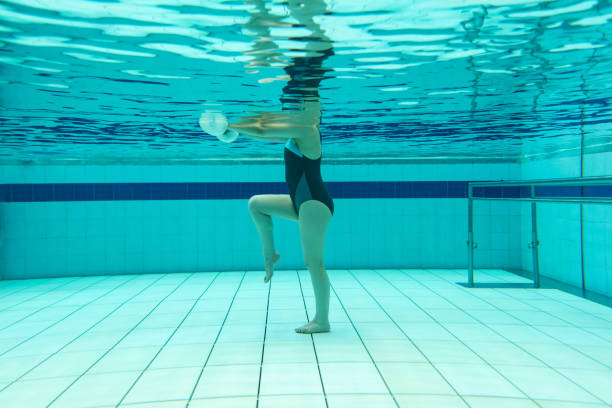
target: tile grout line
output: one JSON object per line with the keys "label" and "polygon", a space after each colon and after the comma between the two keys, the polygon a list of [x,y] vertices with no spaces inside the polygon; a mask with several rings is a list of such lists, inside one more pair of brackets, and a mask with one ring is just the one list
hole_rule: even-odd
{"label": "tile grout line", "polygon": [[[477,356],[488,366],[496,372],[510,384],[527,397],[531,401],[537,405],[542,406],[534,400],[518,386],[504,375],[494,366],[457,336],[443,324],[433,317],[429,312],[413,301],[422,311],[428,315],[441,327]],[[437,293],[428,286],[420,282],[405,272],[401,272],[403,273],[415,282],[430,291],[433,292],[438,296],[444,299],[455,306],[455,308],[469,315],[467,312],[449,300]],[[408,298],[410,296],[405,295],[402,290],[398,288],[384,276],[377,271],[379,275],[393,286],[401,293]],[[471,316],[473,319],[478,321],[482,324],[478,319]],[[441,279],[445,281],[447,279]],[[460,364],[466,364],[465,362]],[[440,372],[440,375],[444,376]],[[496,397],[495,395],[490,397]]]}
{"label": "tile grout line", "polygon": [[[36,310],[6,326],[0,328],[0,331],[4,330],[42,311],[47,308],[54,306],[54,305],[80,293],[84,290],[90,289],[92,287],[109,279],[111,276],[107,276],[92,283],[88,286],[77,289],[72,293],[67,295],[64,297],[52,303],[50,303]],[[68,316],[73,313],[72,311]],[[55,290],[56,288],[52,289]]]}
{"label": "tile grout line", "polygon": [[[423,357],[429,364],[440,376],[463,402],[465,403],[467,407],[471,407],[463,397],[438,369],[433,363],[427,356],[417,345],[404,331],[399,324],[395,322],[395,321],[373,295],[368,291],[360,280],[353,273],[349,271],[354,278],[377,304],[380,308],[389,318],[411,343],[415,348]],[[424,312],[430,315],[407,296],[396,288],[394,289],[399,291],[403,296],[407,298]],[[378,274],[377,270],[368,270],[373,271]],[[436,321],[435,319],[432,320]]]}
{"label": "tile grout line", "polygon": [[[355,331],[361,343],[369,357],[386,389],[387,389],[388,394],[392,399],[396,407],[401,408],[395,396],[391,390],[380,370],[377,365],[375,360],[372,356],[356,327],[341,299],[334,287],[330,285],[340,304],[351,325]],[[353,273],[348,269],[344,270],[347,272],[355,279]]]}
{"label": "tile grout line", "polygon": [[[235,292],[231,302],[228,308],[224,319],[209,352],[207,357],[201,370],[198,376],[191,392],[187,400],[185,408],[188,408],[191,401],[206,367],[212,353],[221,333],[223,330],[225,323],[230,312],[238,292],[243,282],[247,272],[244,271],[241,279]],[[219,275],[222,272],[218,272]]]}
{"label": "tile grout line", "polygon": [[[154,308],[147,314],[140,321],[105,352],[92,364],[74,380],[47,405],[48,408],[51,405],[73,385],[82,377],[117,345],[135,329],[155,308]],[[142,293],[169,274],[165,274],[155,280],[135,295],[130,298],[117,307],[111,312],[97,322],[96,325],[116,311],[130,300]],[[172,291],[175,290],[190,277],[188,277]],[[127,283],[139,275],[134,275],[134,278],[125,282]],[[156,307],[166,298],[164,298],[154,307]],[[80,335],[79,337],[95,326],[95,325]],[[71,342],[62,347],[62,348],[66,347]],[[54,353],[55,354],[62,350],[61,349]],[[171,291],[166,297],[170,295]]]}
{"label": "tile grout line", "polygon": [[[550,315],[571,325],[571,326],[595,336],[598,337],[607,342],[612,346],[612,341],[596,333],[593,333],[586,328],[581,327],[576,325],[572,322],[566,320],[561,317],[554,316],[550,312],[540,309],[541,311]],[[548,299],[572,308],[580,312],[585,313],[585,311],[580,309],[577,307],[567,303],[561,301],[552,297],[548,296],[545,293],[541,295]],[[609,321],[596,315],[596,317],[602,321],[602,323],[610,323]],[[590,300],[584,298],[580,298],[588,301]],[[593,316],[593,313],[588,315]]]}
{"label": "tile grout line", "polygon": [[[5,388],[0,389],[0,392],[4,391],[8,387],[22,378],[33,370],[39,366],[66,347],[73,342],[79,338],[88,331],[95,326],[105,319],[115,311],[112,311],[105,316],[92,326],[75,338],[56,351],[47,356],[46,358],[24,373],[19,377],[10,382],[3,387]],[[103,296],[105,296],[113,291],[119,287],[135,279],[136,275],[135,277],[122,283],[116,287],[112,289]],[[94,299],[95,301],[99,299]],[[137,296],[137,294],[133,296]]]}
{"label": "tile grout line", "polygon": [[[0,313],[7,311],[12,308],[18,306],[35,298],[46,294],[54,291],[62,287],[79,280],[79,278],[74,278],[76,279],[69,280],[63,284],[58,285],[44,292],[36,294],[30,298],[21,301],[11,306],[5,307],[4,309],[0,309]],[[15,293],[22,292],[18,286],[13,293],[6,295],[0,293],[0,296],[4,297],[6,296],[10,296]],[[42,283],[38,283],[37,285],[33,285],[28,287],[27,289],[32,289],[38,286],[42,285]]]}
{"label": "tile grout line", "polygon": [[[141,372],[134,381],[115,406],[118,407],[140,379],[161,352],[193,310],[199,301],[213,284],[221,272],[218,272],[209,283],[207,288],[200,294],[191,307],[164,343],[162,344],[157,352],[146,366],[141,371]],[[180,284],[161,301],[160,301],[156,307],[151,310],[141,321],[143,321],[169,296],[173,293],[195,274],[192,274]],[[140,324],[139,322],[134,328]]]}
{"label": "tile grout line", "polygon": [[[526,322],[519,317],[513,315],[507,311],[500,308],[498,306],[487,301],[487,302],[500,311],[521,322],[526,326],[530,327],[539,332],[557,341],[561,344],[573,350],[587,358],[609,369],[612,369],[609,365],[601,362],[577,349],[573,346],[562,341],[538,328],[528,322]],[[499,293],[499,294],[517,301],[555,318],[558,318],[550,313],[528,303],[505,292],[499,291],[498,289],[494,289],[495,293]],[[509,341],[514,345],[518,347],[522,350],[535,357],[532,353],[528,352],[513,341]],[[475,319],[497,333],[494,329],[490,328],[487,324],[475,318]],[[554,367],[550,366],[543,361],[538,358],[538,360],[542,361],[550,368],[557,371]],[[556,299],[548,297],[544,294],[540,295],[553,300]],[[577,326],[571,325],[571,326],[579,328]],[[591,332],[584,330],[588,333]],[[559,318],[560,320],[564,319]]]}
{"label": "tile grout line", "polygon": [[[504,312],[516,319],[522,322],[527,326],[532,328],[557,341],[561,344],[569,348],[587,358],[603,366],[608,369],[612,369],[612,367],[598,360],[578,349],[574,346],[563,341],[527,322],[504,311]],[[501,292],[503,295],[523,303],[520,299],[514,297],[508,294]],[[550,313],[544,310],[540,309],[536,307],[537,310],[555,318],[558,318]],[[568,327],[574,327],[580,329],[580,328],[568,322],[571,325]],[[587,330],[584,330],[586,333],[593,334]],[[554,367],[550,366],[551,369],[557,371]],[[528,305],[534,307],[536,306]],[[564,319],[559,318],[561,320]]]}
{"label": "tile grout line", "polygon": [[[102,298],[123,285],[136,278],[136,274],[133,278],[118,285],[114,288],[110,289],[107,293],[103,294],[78,308],[63,318],[59,320],[25,340],[13,347],[0,353],[0,357],[13,350],[28,341],[37,336],[41,333],[58,324],[73,314]],[[74,339],[49,356],[50,357],[62,349],[82,335],[88,330],[95,326],[95,325],[89,328]],[[41,364],[43,362],[47,360],[48,358],[38,363],[34,368]],[[97,325],[101,320],[96,323]],[[0,393],[1,391],[4,389],[0,389]],[[28,373],[26,372],[24,375]]]}
{"label": "tile grout line", "polygon": [[270,299],[272,284],[272,279],[269,279],[268,292],[266,308],[266,315],[264,327],[264,334],[262,348],[262,354],[261,358],[259,374],[256,401],[256,408],[259,408],[260,396],[261,387],[261,383],[265,353],[265,349],[268,323],[269,313]]}
{"label": "tile grout line", "polygon": [[[543,360],[537,357],[537,356],[525,349],[496,330],[480,320],[476,317],[472,316],[470,312],[465,312],[470,315],[470,316],[483,325],[505,339],[510,343],[543,363],[547,367],[563,377],[587,393],[596,398],[596,399],[605,403],[602,399],[585,388],[551,366]],[[490,304],[497,309],[511,316],[512,317],[522,321],[520,318],[511,315],[500,308],[494,304],[489,302],[485,299],[478,297],[479,299],[484,301]],[[542,331],[533,326],[526,322],[525,325],[533,328],[541,332]],[[557,341],[554,337],[550,336],[546,333],[542,332],[545,335]],[[432,288],[426,287],[431,291],[435,293],[439,296]],[[561,342],[563,344],[571,348],[571,346]],[[503,292],[496,291],[496,293],[500,293],[503,294]],[[477,296],[473,294],[471,295],[477,297]],[[532,398],[528,395],[529,399]],[[537,403],[534,399],[533,402]],[[567,401],[570,402],[576,402],[574,401]],[[476,354],[480,356],[477,352]],[[466,347],[470,347],[466,345]],[[466,292],[469,293],[469,291]]]}

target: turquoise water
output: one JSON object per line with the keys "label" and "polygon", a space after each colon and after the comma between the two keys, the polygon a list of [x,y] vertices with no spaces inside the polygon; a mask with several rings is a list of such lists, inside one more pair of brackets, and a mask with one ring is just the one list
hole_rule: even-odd
{"label": "turquoise water", "polygon": [[315,42],[332,48],[334,53],[323,61],[319,93],[323,108],[324,153],[327,158],[390,157],[473,157],[522,159],[526,141],[538,141],[538,151],[562,151],[576,146],[576,138],[586,140],[582,147],[609,151],[611,50],[610,43],[612,7],[607,1],[537,1],[505,0],[483,3],[468,1],[324,1],[310,2],[313,24],[305,26],[295,19],[302,5],[298,2],[136,0],[132,1],[36,0],[4,0],[0,5],[0,114],[2,138],[1,161],[28,160],[39,162],[73,159],[98,162],[120,158],[136,163],[142,160],[184,159],[279,158],[280,151],[272,146],[243,138],[228,146],[202,133],[196,121],[204,109],[217,109],[234,118],[247,111],[280,111],[282,91],[287,82],[285,67],[311,54],[307,46]]}

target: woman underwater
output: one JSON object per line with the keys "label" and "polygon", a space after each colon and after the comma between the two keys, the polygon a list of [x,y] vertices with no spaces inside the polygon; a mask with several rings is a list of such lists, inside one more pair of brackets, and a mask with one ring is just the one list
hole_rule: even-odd
{"label": "woman underwater", "polygon": [[[265,194],[252,196],[248,203],[249,211],[261,238],[266,274],[263,282],[267,282],[272,278],[274,267],[280,257],[274,246],[272,217],[280,217],[298,222],[304,261],[310,273],[316,301],[316,314],[310,322],[294,330],[298,333],[311,333],[328,332],[330,328],[328,317],[329,311],[330,283],[323,263],[325,234],[334,211],[333,201],[322,180],[320,170],[322,148],[319,127],[321,116],[318,88],[325,72],[329,70],[322,68],[323,61],[333,54],[331,42],[315,22],[313,16],[326,13],[324,1],[319,0],[306,2],[290,1],[286,4],[292,17],[299,22],[298,27],[308,29],[312,34],[307,37],[293,38],[289,40],[303,42],[305,56],[292,58],[291,63],[284,68],[287,74],[288,82],[284,88],[281,100],[284,109],[280,112],[256,112],[229,124],[221,114],[204,113],[199,121],[203,129],[225,141],[231,141],[240,134],[259,140],[286,142],[284,150],[285,178],[290,194]],[[251,15],[249,30],[253,30],[254,22],[264,22],[256,27],[261,31],[269,31],[270,22],[287,25],[279,22],[278,17],[270,16],[262,0],[248,2],[256,7]],[[269,41],[259,41],[269,52],[258,51],[252,66],[266,65],[265,57],[276,59],[281,55]]]}

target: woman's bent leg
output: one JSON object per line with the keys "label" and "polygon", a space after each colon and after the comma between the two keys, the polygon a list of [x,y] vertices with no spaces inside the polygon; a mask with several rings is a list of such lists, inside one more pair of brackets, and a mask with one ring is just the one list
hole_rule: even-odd
{"label": "woman's bent leg", "polygon": [[256,195],[250,198],[248,205],[249,211],[259,233],[262,244],[266,274],[263,282],[268,282],[272,276],[274,266],[280,257],[274,248],[273,227],[271,216],[275,216],[296,221],[298,218],[289,195]]}

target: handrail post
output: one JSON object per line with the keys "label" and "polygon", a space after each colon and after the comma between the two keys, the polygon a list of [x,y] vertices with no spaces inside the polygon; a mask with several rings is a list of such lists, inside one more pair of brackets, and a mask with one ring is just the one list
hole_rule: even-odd
{"label": "handrail post", "polygon": [[[539,288],[540,286],[539,266],[538,249],[539,244],[537,236],[537,222],[536,201],[531,201],[531,212],[532,230],[530,247],[532,250],[533,267],[534,279],[534,288]],[[535,186],[531,184],[531,198],[534,199],[535,197]]]}
{"label": "handrail post", "polygon": [[473,287],[474,283],[473,272],[473,265],[474,267],[473,257],[474,253],[473,252],[474,247],[473,242],[473,203],[472,186],[468,184],[468,239],[467,243],[468,247],[468,283],[469,287]]}

